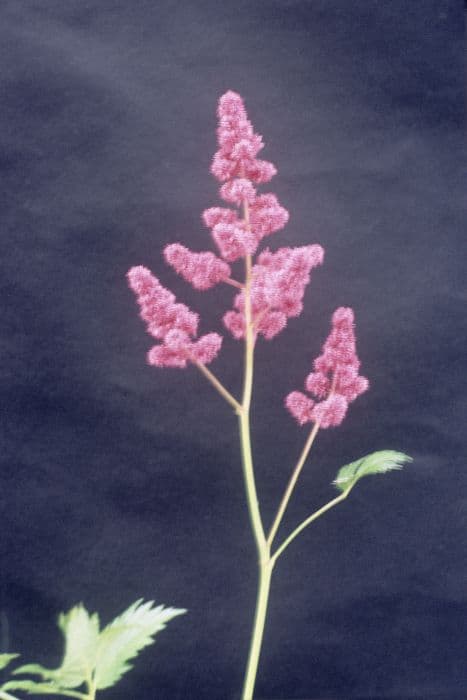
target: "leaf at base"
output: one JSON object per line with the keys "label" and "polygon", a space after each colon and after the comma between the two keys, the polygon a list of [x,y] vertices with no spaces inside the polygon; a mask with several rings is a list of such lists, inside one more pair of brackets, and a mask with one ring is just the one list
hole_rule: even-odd
{"label": "leaf at base", "polygon": [[78,687],[91,678],[99,636],[99,620],[97,614],[90,615],[80,603],[67,613],[62,613],[59,617],[58,623],[65,638],[65,652],[61,666],[57,669],[49,669],[37,664],[29,664],[15,669],[14,674],[24,674],[39,675],[43,681],[51,681],[62,688],[74,688]]}
{"label": "leaf at base", "polygon": [[140,599],[133,604],[121,615],[113,620],[100,634],[96,657],[95,673],[94,677],[97,690],[113,686],[132,667],[129,663],[143,648],[153,643],[155,634],[165,628],[167,622],[173,618],[186,612],[184,609],[165,608],[161,605],[153,609],[153,600],[143,604]]}

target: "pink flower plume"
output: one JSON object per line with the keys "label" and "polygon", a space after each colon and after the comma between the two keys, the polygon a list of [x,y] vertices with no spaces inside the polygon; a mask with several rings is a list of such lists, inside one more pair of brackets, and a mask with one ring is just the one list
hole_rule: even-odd
{"label": "pink flower plume", "polygon": [[[252,270],[251,298],[253,318],[255,322],[256,332],[261,334],[267,339],[271,339],[285,327],[288,318],[298,316],[302,309],[302,301],[305,289],[310,280],[311,269],[323,263],[324,252],[319,244],[294,248],[282,248],[274,253],[266,249],[260,254]],[[235,311],[228,311],[223,317],[224,324],[236,338],[244,337],[244,294],[242,290],[234,299]]]}
{"label": "pink flower plume", "polygon": [[333,314],[331,331],[323,346],[322,354],[314,360],[314,371],[307,376],[304,387],[317,399],[322,399],[313,405],[309,411],[300,410],[300,402],[295,398],[297,394],[305,398],[309,398],[299,392],[293,392],[287,396],[285,402],[288,409],[300,424],[307,422],[318,422],[322,428],[340,425],[346,414],[348,405],[369,388],[369,381],[364,377],[359,375],[360,362],[356,353],[356,345],[354,327],[354,314],[351,308],[340,307]]}
{"label": "pink flower plume", "polygon": [[271,163],[258,159],[257,154],[263,147],[262,137],[255,133],[249,120],[241,97],[236,93],[229,91],[219,99],[218,111],[219,125],[217,131],[219,149],[214,156],[211,171],[217,179],[224,183],[220,189],[220,195],[223,200],[239,207],[248,205],[249,211],[248,221],[239,218],[236,212],[227,208],[213,208],[205,210],[203,217],[205,224],[212,229],[212,237],[225,261],[232,262],[247,255],[253,255],[264,237],[283,228],[288,221],[289,215],[286,209],[280,205],[276,197],[272,193],[257,195],[255,185],[269,181],[277,171]]}
{"label": "pink flower plume", "polygon": [[195,288],[201,290],[207,290],[230,276],[230,266],[211,252],[194,253],[182,245],[177,243],[166,246],[164,250],[164,255],[166,262],[172,266],[178,274],[179,274]]}
{"label": "pink flower plume", "polygon": [[197,361],[206,364],[212,361],[217,355],[221,347],[222,337],[215,333],[205,335],[196,340],[199,317],[186,306],[176,302],[175,296],[160,284],[159,280],[146,268],[141,265],[130,269],[127,275],[129,285],[137,297],[137,302],[140,307],[140,316],[146,323],[148,333],[163,342],[151,349],[148,354],[148,363],[156,366],[185,367],[189,361]]}
{"label": "pink flower plume", "polygon": [[212,162],[211,171],[216,178],[223,182],[235,177],[246,178],[258,183],[268,181],[276,172],[274,166],[266,161],[257,160],[256,156],[263,147],[262,137],[254,132],[252,125],[248,118],[242,98],[236,92],[229,91],[220,97],[217,113],[219,120],[217,133],[219,148]]}

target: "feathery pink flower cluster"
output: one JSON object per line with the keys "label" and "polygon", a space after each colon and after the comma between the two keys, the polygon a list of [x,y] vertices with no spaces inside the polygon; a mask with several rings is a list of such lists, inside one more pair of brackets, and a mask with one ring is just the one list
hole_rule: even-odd
{"label": "feathery pink flower cluster", "polygon": [[[251,298],[252,315],[256,334],[261,334],[267,339],[271,339],[285,327],[288,318],[298,316],[303,309],[302,301],[306,285],[310,280],[310,270],[323,262],[324,251],[320,245],[312,245],[294,248],[282,248],[273,253],[267,248],[258,257],[257,263],[252,267]],[[224,324],[236,339],[245,337],[244,294],[242,290],[234,299],[235,311],[228,311],[223,318]]]}
{"label": "feathery pink flower cluster", "polygon": [[147,356],[149,365],[185,368],[188,361],[206,364],[210,362],[218,355],[222,342],[222,336],[216,333],[209,333],[196,340],[192,340],[197,334],[199,316],[183,304],[177,303],[174,295],[160,284],[159,280],[146,268],[142,266],[137,266],[130,269],[127,275],[130,288],[135,292],[140,309],[140,316],[146,322],[148,333],[163,342],[151,348]]}
{"label": "feathery pink flower cluster", "polygon": [[289,217],[287,210],[280,205],[275,195],[270,193],[258,195],[253,183],[260,184],[269,181],[277,172],[272,163],[256,158],[263,145],[262,137],[254,132],[245,110],[242,99],[238,94],[229,91],[220,98],[218,109],[219,125],[217,132],[219,148],[213,159],[211,171],[216,178],[224,183],[219,191],[220,197],[230,204],[248,206],[248,217],[240,218],[237,212],[229,208],[215,207],[205,210],[203,214],[204,223],[212,230],[212,236],[223,258],[229,262],[255,253],[262,239],[284,227]]}
{"label": "feathery pink flower cluster", "polygon": [[212,174],[222,182],[236,178],[245,178],[257,183],[268,182],[277,172],[275,166],[270,162],[257,159],[257,155],[264,145],[261,136],[254,133],[252,125],[248,119],[242,98],[236,92],[229,91],[220,97],[217,111],[219,122],[217,133],[219,148],[214,157],[211,168]]}
{"label": "feathery pink flower cluster", "polygon": [[321,401],[316,402],[300,391],[291,392],[286,398],[285,402],[288,409],[300,425],[310,422],[318,423],[323,428],[339,425],[344,419],[349,404],[369,388],[369,381],[358,374],[360,362],[357,358],[354,328],[354,314],[351,308],[340,307],[333,314],[331,332],[324,344],[321,355],[314,360],[314,371],[307,376],[305,383],[305,389]]}
{"label": "feathery pink flower cluster", "polygon": [[[242,290],[234,297],[233,308],[223,315],[223,323],[236,339],[246,337],[245,300],[245,286],[231,279],[230,263],[255,254],[261,241],[284,226],[290,217],[273,193],[258,194],[255,186],[268,181],[277,173],[274,164],[256,158],[263,145],[262,137],[254,132],[240,96],[229,90],[220,99],[218,107],[219,126],[217,130],[219,149],[214,156],[210,172],[222,183],[219,194],[224,201],[238,208],[212,207],[203,212],[204,223],[210,228],[221,257],[209,251],[195,252],[178,243],[165,246],[164,256],[167,263],[197,290],[207,290],[221,282],[236,284]],[[308,375],[305,386],[315,399],[295,390],[286,397],[286,406],[299,423],[314,422],[324,428],[340,424],[345,416],[349,403],[368,388],[368,380],[358,375],[359,363],[356,352],[352,309],[340,308],[333,314],[333,328],[323,347],[323,354],[314,361],[314,371]],[[223,338],[215,332],[197,338],[199,316],[184,305],[176,302],[175,296],[161,285],[146,267],[138,266],[128,272],[129,285],[136,294],[141,316],[146,323],[148,332],[161,342],[148,352],[148,363],[159,366],[186,367],[188,362],[209,363],[218,355]],[[253,262],[249,284],[254,339],[259,335],[270,340],[284,329],[289,318],[299,316],[303,307],[303,297],[312,269],[323,263],[324,251],[320,245],[315,244],[295,248],[283,247],[274,252],[264,249]]]}

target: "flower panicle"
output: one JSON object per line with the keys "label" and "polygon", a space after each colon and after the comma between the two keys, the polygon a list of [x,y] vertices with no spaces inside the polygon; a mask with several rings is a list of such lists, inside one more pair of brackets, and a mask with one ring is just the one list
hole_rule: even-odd
{"label": "flower panicle", "polygon": [[236,178],[245,178],[258,184],[268,182],[277,172],[275,166],[270,162],[258,159],[257,155],[264,146],[262,137],[254,132],[252,125],[248,118],[241,96],[233,91],[229,90],[219,98],[217,113],[219,121],[217,132],[219,148],[214,156],[211,167],[211,171],[215,178],[223,182]]}
{"label": "flower panicle", "polygon": [[[311,269],[323,263],[324,252],[321,246],[316,244],[292,248],[288,247],[280,248],[274,253],[266,248],[258,257],[257,262],[253,267],[250,293],[253,318],[256,333],[261,334],[267,339],[271,339],[285,327],[288,318],[298,316],[304,307],[302,302],[306,286],[309,282]],[[223,318],[224,324],[235,338],[243,338],[245,334],[244,301],[244,293],[242,290],[234,299],[234,310],[226,313]]]}
{"label": "flower panicle", "polygon": [[189,362],[198,362],[202,364],[208,364],[218,355],[222,342],[222,336],[213,332],[197,338],[199,316],[185,305],[177,302],[175,297],[171,292],[161,285],[158,279],[145,266],[136,266],[131,268],[127,274],[128,284],[135,294],[140,308],[140,316],[146,323],[148,333],[162,342],[152,347],[148,352],[147,359],[149,364],[161,367],[174,367],[185,368]]}
{"label": "flower panicle", "polygon": [[325,428],[340,425],[345,417],[349,404],[369,388],[368,378],[359,375],[360,362],[357,355],[354,325],[354,311],[350,308],[340,307],[333,314],[331,331],[323,346],[321,355],[314,360],[312,372],[305,379],[305,389],[315,398],[311,398],[302,392],[294,391],[288,394],[285,400],[286,407],[300,425],[310,422],[319,423],[320,427]]}
{"label": "flower panicle", "polygon": [[237,207],[248,206],[249,212],[248,221],[240,217],[236,211],[225,207],[216,207],[205,210],[203,218],[223,259],[230,263],[248,255],[254,255],[262,239],[284,227],[289,219],[288,211],[280,205],[275,195],[271,193],[258,194],[255,186],[269,181],[276,173],[276,169],[271,162],[258,159],[257,155],[264,145],[261,136],[255,133],[247,115],[242,98],[235,92],[229,91],[220,97],[217,113],[219,120],[217,135],[219,148],[212,161],[211,171],[215,178],[223,183],[218,193],[224,201]]}
{"label": "flower panicle", "polygon": [[[258,194],[257,186],[270,180],[277,171],[270,162],[258,159],[258,153],[264,147],[262,137],[254,132],[241,97],[232,90],[220,97],[217,111],[219,122],[217,131],[218,147],[211,168],[213,175],[222,182],[219,195],[230,206],[210,207],[203,212],[203,223],[209,228],[220,255],[210,251],[196,252],[177,242],[164,247],[164,259],[178,274],[198,290],[207,290],[224,281],[240,288],[233,301],[233,308],[223,315],[223,324],[236,339],[246,337],[245,302],[246,287],[231,278],[231,263],[247,256],[254,256],[261,241],[286,225],[289,215],[273,193]],[[286,327],[288,319],[299,315],[303,307],[303,296],[313,268],[322,264],[324,252],[321,246],[315,244],[295,248],[285,247],[273,252],[266,248],[253,261],[248,288],[251,304],[254,337],[261,335],[269,341]],[[190,360],[205,363],[212,361],[219,351],[223,339],[216,333],[197,338],[199,316],[183,304],[177,303],[174,295],[162,286],[149,270],[139,265],[128,272],[128,282],[138,298],[141,318],[146,322],[148,332],[160,342],[149,351],[148,360],[153,365],[184,367]]]}

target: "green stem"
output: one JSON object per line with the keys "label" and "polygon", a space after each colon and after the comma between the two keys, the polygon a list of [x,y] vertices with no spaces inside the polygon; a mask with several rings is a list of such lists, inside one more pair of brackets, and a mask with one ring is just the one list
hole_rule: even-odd
{"label": "green stem", "polygon": [[251,256],[246,256],[245,308],[245,324],[246,328],[245,341],[244,376],[241,410],[239,412],[239,425],[243,468],[250,519],[258,553],[259,559],[263,556],[266,539],[259,508],[254,472],[251,443],[250,426],[250,409],[252,392],[254,361],[254,335],[252,326],[251,301],[250,293],[251,283]]}
{"label": "green stem", "polygon": [[205,365],[198,361],[195,361],[196,366],[220,394],[234,409],[238,414],[241,410],[241,405],[223,385],[217,378]]}
{"label": "green stem", "polygon": [[252,700],[253,696],[263,636],[267,610],[269,594],[273,565],[269,557],[266,561],[260,562],[259,571],[259,579],[255,615],[246,673],[242,695],[242,700]]}
{"label": "green stem", "polygon": [[[246,276],[244,294],[245,340],[244,380],[242,402],[242,409],[239,415],[239,421],[242,458],[249,514],[257,550],[259,569],[259,579],[255,615],[242,696],[242,700],[252,700],[260,655],[266,617],[272,570],[272,566],[270,558],[270,549],[267,543],[258,503],[251,446],[250,427],[250,410],[252,391],[254,364],[254,351],[255,337],[252,320],[251,297],[251,279],[252,263],[251,256],[247,255],[246,260]],[[245,204],[245,220],[248,224],[248,208]]]}
{"label": "green stem", "polygon": [[347,498],[353,486],[353,484],[341,494],[316,511],[307,518],[296,528],[293,531],[278,548],[272,556],[270,561],[275,562],[288,546],[300,533],[304,529],[315,520],[332,508]]}
{"label": "green stem", "polygon": [[319,423],[315,423],[303,448],[301,454],[290,479],[287,487],[285,491],[267,539],[268,544],[271,545],[274,539],[289,501],[301,471],[311,448],[318,432],[319,428]]}
{"label": "green stem", "polygon": [[266,544],[266,540],[260,512],[255,481],[251,447],[249,416],[248,412],[243,411],[239,416],[239,422],[241,446],[243,468],[249,514],[258,554],[259,560],[264,556]]}

